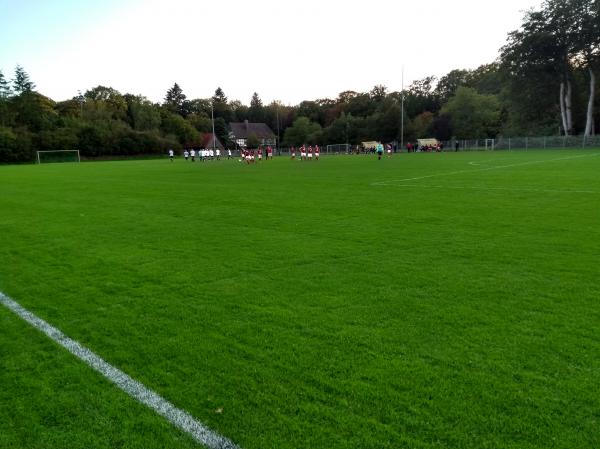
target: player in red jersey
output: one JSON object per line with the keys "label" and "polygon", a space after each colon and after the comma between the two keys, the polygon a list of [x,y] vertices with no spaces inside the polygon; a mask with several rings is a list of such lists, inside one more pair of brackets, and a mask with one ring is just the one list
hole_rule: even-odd
{"label": "player in red jersey", "polygon": [[313,150],[312,146],[309,146],[307,156],[309,161],[312,161],[313,155]]}
{"label": "player in red jersey", "polygon": [[319,160],[320,153],[320,149],[318,145],[315,145],[315,160]]}

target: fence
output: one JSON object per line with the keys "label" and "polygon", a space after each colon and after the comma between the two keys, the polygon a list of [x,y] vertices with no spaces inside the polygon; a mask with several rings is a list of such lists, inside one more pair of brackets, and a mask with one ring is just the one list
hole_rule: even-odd
{"label": "fence", "polygon": [[454,151],[456,148],[458,142],[460,151],[504,150],[552,149],[575,148],[600,147],[600,135],[594,136],[569,136],[537,137],[501,137],[494,139],[462,140],[443,141],[444,151]]}
{"label": "fence", "polygon": [[[488,150],[501,151],[547,149],[558,149],[571,148],[575,149],[590,148],[600,148],[600,135],[594,136],[557,136],[535,137],[499,137],[495,139],[483,139],[440,141],[443,145],[443,151],[455,151],[457,142],[459,151],[483,151]],[[337,144],[339,145],[324,145],[320,147],[321,155],[351,154],[356,153],[357,145]],[[291,152],[291,148],[285,147],[274,148],[274,155],[286,156],[290,156]],[[399,142],[391,142],[395,149],[395,152],[407,152],[406,148],[400,148]],[[298,158],[300,155],[298,146],[295,151]],[[240,151],[236,151],[233,155],[238,155]],[[365,153],[361,149],[360,153]]]}

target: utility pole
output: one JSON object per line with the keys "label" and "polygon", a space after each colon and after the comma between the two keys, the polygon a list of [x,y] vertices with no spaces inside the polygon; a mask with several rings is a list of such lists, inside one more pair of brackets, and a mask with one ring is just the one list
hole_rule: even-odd
{"label": "utility pole", "polygon": [[402,148],[404,148],[404,66],[402,66],[402,79],[401,84],[402,82],[401,99],[401,143],[399,151],[402,151]]}
{"label": "utility pole", "polygon": [[280,145],[279,146],[280,139],[280,133],[279,114],[279,102],[277,102],[276,111],[277,131],[277,142],[276,149],[279,155],[279,151]]}
{"label": "utility pole", "polygon": [[211,115],[212,125],[213,145],[213,152],[215,151],[216,141],[215,129],[214,120],[214,110],[213,106],[214,100],[211,99]]}

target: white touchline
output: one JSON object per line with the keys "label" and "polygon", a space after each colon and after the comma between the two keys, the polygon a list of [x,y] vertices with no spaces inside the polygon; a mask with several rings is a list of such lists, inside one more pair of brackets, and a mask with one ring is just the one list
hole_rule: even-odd
{"label": "white touchline", "polygon": [[600,153],[589,154],[544,160],[530,161],[521,163],[487,167],[476,169],[462,170],[451,172],[439,173],[417,177],[393,180],[374,182],[370,185],[377,186],[387,186],[393,183],[400,183],[410,181],[432,178],[433,177],[447,176],[459,174],[470,173],[515,167],[536,164],[581,158],[584,157],[592,157],[600,155]]}
{"label": "white touchline", "polygon": [[241,449],[238,445],[208,428],[185,411],[179,409],[158,394],[149,389],[120,370],[107,363],[100,357],[79,343],[69,338],[60,331],[24,308],[11,298],[0,292],[0,303],[24,320],[76,356],[132,397],[166,419],[178,428],[192,436],[196,441],[211,449]]}
{"label": "white touchline", "polygon": [[433,189],[449,189],[472,190],[501,191],[530,192],[553,193],[565,193],[588,194],[600,194],[600,191],[590,190],[578,190],[544,189],[520,187],[513,187],[509,188],[499,187],[475,186],[443,185],[415,184],[410,184],[404,183],[395,185],[391,184],[388,186],[405,187],[413,187]]}

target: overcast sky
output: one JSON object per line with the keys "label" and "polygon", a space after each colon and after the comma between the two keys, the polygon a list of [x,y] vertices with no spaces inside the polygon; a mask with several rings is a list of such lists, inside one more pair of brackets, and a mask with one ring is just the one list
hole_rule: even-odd
{"label": "overcast sky", "polygon": [[494,61],[509,32],[519,27],[524,11],[541,3],[533,0],[360,0],[307,0],[292,2],[281,0],[164,0],[0,0],[0,68],[7,78],[12,78],[15,65],[22,65],[36,84],[38,91],[58,101],[70,98],[97,85],[111,86],[123,93],[143,94],[153,101],[162,101],[167,89],[177,82],[189,98],[208,98],[219,85],[228,97],[248,104],[253,92],[257,91],[265,104],[275,99],[290,104],[321,98],[334,98],[343,90],[367,91],[377,84],[383,84],[392,91],[402,89],[402,65],[405,85],[429,75],[442,76],[454,68],[469,69]]}

